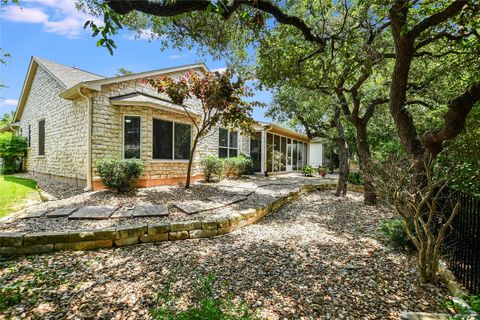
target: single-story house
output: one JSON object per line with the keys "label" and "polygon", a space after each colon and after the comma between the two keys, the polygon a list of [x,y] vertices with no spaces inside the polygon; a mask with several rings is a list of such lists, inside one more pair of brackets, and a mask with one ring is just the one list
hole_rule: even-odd
{"label": "single-story house", "polygon": [[[88,189],[98,189],[104,187],[96,170],[97,161],[108,158],[127,159],[138,158],[145,164],[145,170],[137,185],[145,187],[166,184],[176,184],[185,180],[191,142],[196,130],[183,107],[173,104],[166,96],[159,94],[145,82],[147,78],[160,75],[179,77],[191,70],[207,72],[206,66],[200,63],[113,77],[105,77],[73,67],[60,64],[32,56],[17,108],[13,126],[19,134],[28,138],[29,147],[25,168],[30,172],[47,175],[65,181],[83,185]],[[216,128],[214,132],[201,140],[195,155],[192,176],[194,180],[202,178],[199,162],[206,155],[216,155],[223,158],[241,154],[252,155],[257,173],[272,172],[286,172],[300,170],[309,162],[309,140],[306,136],[273,124],[257,122],[254,137],[243,136],[233,128]],[[188,100],[185,105],[191,115],[200,119],[201,113],[198,101]],[[284,154],[281,164],[276,165],[272,158],[275,150]]]}

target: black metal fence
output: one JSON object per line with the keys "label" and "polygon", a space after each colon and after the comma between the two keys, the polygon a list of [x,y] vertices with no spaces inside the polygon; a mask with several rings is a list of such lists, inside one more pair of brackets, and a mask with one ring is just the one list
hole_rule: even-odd
{"label": "black metal fence", "polygon": [[460,202],[460,211],[454,220],[452,225],[446,237],[444,245],[444,254],[449,268],[454,274],[459,282],[461,282],[470,293],[475,294],[480,294],[480,199],[474,197],[457,191],[453,195],[452,199],[455,202]]}

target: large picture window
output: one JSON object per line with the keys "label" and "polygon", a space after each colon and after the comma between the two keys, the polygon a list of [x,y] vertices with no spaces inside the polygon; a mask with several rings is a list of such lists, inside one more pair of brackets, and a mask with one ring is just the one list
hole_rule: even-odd
{"label": "large picture window", "polygon": [[140,127],[141,125],[141,121],[140,117],[136,116],[124,116],[124,159],[140,159],[140,135],[141,131]]}
{"label": "large picture window", "polygon": [[38,124],[38,155],[45,155],[45,120],[40,120]]}
{"label": "large picture window", "polygon": [[219,128],[219,158],[237,157],[238,153],[238,132],[229,130],[224,128]]}
{"label": "large picture window", "polygon": [[191,141],[191,125],[172,122],[158,119],[153,119],[153,159],[168,160],[188,160],[190,155]]}

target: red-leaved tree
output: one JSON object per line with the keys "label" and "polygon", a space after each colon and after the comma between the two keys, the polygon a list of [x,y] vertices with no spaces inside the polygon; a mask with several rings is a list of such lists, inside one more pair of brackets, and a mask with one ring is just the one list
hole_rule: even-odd
{"label": "red-leaved tree", "polygon": [[[253,120],[251,114],[252,114],[253,106],[261,104],[257,102],[246,102],[244,98],[253,96],[252,91],[245,85],[245,81],[241,79],[232,80],[230,71],[221,72],[207,72],[203,74],[193,71],[191,71],[179,79],[164,76],[147,79],[147,83],[151,85],[159,93],[165,94],[170,98],[173,103],[182,107],[190,119],[196,129],[196,133],[190,151],[185,188],[190,188],[192,166],[195,152],[199,142],[203,138],[209,134],[217,125],[236,128],[246,135],[251,135]],[[200,105],[200,119],[197,119],[191,112],[192,108],[185,105],[184,103],[186,99],[194,99],[198,101]]]}

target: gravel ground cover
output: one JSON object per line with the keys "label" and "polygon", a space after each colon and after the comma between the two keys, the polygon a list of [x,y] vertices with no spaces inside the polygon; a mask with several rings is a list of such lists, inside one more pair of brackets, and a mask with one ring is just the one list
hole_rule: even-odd
{"label": "gravel ground cover", "polygon": [[[172,290],[178,297],[178,307],[183,308],[192,302],[193,290],[197,281],[209,274],[215,275],[214,288],[218,295],[232,297],[234,302],[245,302],[258,312],[261,317],[267,319],[398,319],[401,311],[440,311],[440,303],[448,291],[442,287],[418,287],[416,280],[415,258],[393,250],[383,244],[376,232],[380,220],[391,217],[390,213],[378,208],[363,206],[361,195],[351,193],[344,199],[334,197],[333,190],[304,194],[299,200],[287,206],[256,224],[223,236],[208,239],[165,242],[89,252],[66,252],[21,258],[0,263],[0,285],[13,297],[3,315],[29,319],[149,319],[149,309],[156,307],[155,294],[161,292],[167,283],[172,283]],[[15,297],[15,286],[25,288]]]}
{"label": "gravel ground cover", "polygon": [[[137,205],[162,204],[167,206],[169,210],[169,215],[165,217],[156,217],[112,218],[105,220],[71,220],[66,217],[59,217],[55,218],[45,217],[30,219],[17,219],[18,215],[14,215],[0,222],[0,232],[26,232],[53,231],[113,227],[130,224],[149,223],[195,219],[226,215],[243,210],[272,202],[278,196],[287,194],[303,184],[310,184],[332,182],[328,179],[312,178],[307,179],[297,175],[292,175],[274,179],[252,178],[237,180],[223,180],[219,183],[208,184],[202,183],[194,184],[190,190],[186,190],[181,186],[166,186],[138,189],[134,192],[122,194],[106,190],[82,193],[71,197],[48,202],[28,208],[29,211],[42,210],[47,210],[51,211],[58,208],[69,208],[85,206],[109,206],[118,207],[120,211],[130,209]],[[212,196],[237,194],[243,192],[251,193],[246,200],[216,209],[189,215],[176,208],[174,205],[192,200],[206,200]]]}
{"label": "gravel ground cover", "polygon": [[63,199],[71,197],[83,193],[82,187],[70,184],[59,182],[59,181],[44,175],[40,175],[32,173],[20,173],[14,175],[16,176],[24,178],[32,179],[36,181],[38,186],[45,194],[49,198],[54,200],[59,199]]}

